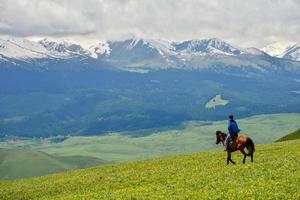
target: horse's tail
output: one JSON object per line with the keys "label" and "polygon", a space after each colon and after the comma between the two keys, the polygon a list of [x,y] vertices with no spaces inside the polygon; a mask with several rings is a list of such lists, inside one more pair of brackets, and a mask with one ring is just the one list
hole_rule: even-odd
{"label": "horse's tail", "polygon": [[252,155],[253,154],[255,150],[255,146],[254,143],[251,138],[247,137],[246,146],[246,147],[248,151],[248,155]]}

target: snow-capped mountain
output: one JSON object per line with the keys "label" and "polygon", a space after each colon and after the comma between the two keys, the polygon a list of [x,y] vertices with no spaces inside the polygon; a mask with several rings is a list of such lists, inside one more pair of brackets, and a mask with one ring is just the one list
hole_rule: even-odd
{"label": "snow-capped mountain", "polygon": [[26,39],[12,38],[8,38],[4,39],[0,39],[0,56],[7,58],[11,58],[23,60],[27,60],[41,58],[65,58],[63,59],[71,58],[75,56],[87,56],[96,59],[103,59],[124,61],[139,60],[156,58],[165,59],[172,59],[169,57],[174,57],[179,56],[181,59],[186,56],[186,60],[192,56],[210,56],[214,57],[231,56],[235,56],[243,54],[259,55],[263,55],[264,53],[258,49],[252,48],[245,49],[239,48],[221,40],[215,38],[199,40],[192,40],[180,42],[171,42],[163,40],[131,39],[120,41],[112,41],[102,42],[85,49],[80,45],[62,41],[63,42],[52,41],[54,40],[45,39],[38,41],[31,41]]}
{"label": "snow-capped mountain", "polygon": [[163,57],[180,55],[182,57],[183,55],[192,56],[234,56],[244,54],[253,54],[257,55],[259,54],[263,55],[263,52],[256,49],[254,52],[254,47],[252,50],[248,49],[248,50],[236,47],[230,44],[216,38],[199,40],[192,40],[180,42],[171,42],[164,40],[157,40],[139,39],[135,38],[122,41],[110,41],[96,45],[91,47],[89,51],[93,57],[104,56],[102,55],[109,56],[114,59],[115,58],[126,57],[124,58],[128,59],[133,56],[143,58],[141,57],[156,56],[165,56]]}
{"label": "snow-capped mountain", "polygon": [[8,37],[6,38],[0,39],[0,60],[6,60],[4,61],[14,62],[18,60],[23,61],[29,62],[36,59],[69,59],[78,56],[86,56],[88,52],[79,45],[65,42],[57,42],[45,39],[38,41],[31,41],[26,39],[18,38]]}
{"label": "snow-capped mountain", "polygon": [[[135,39],[129,39],[121,41],[110,41],[99,43],[95,45],[92,45],[88,50],[90,56],[96,58],[106,56],[110,56],[114,57],[118,54],[125,53],[123,54],[132,53],[138,53],[135,51],[142,50],[155,51],[162,55],[169,54],[174,54],[173,49],[174,51],[174,48],[171,44],[170,42],[162,40],[149,40],[137,38],[133,38]],[[111,53],[115,55],[110,55]]]}
{"label": "snow-capped mountain", "polygon": [[[225,62],[221,59],[232,57],[235,63],[242,63],[240,57],[253,56],[264,56],[269,57],[269,55],[255,48],[239,48],[221,40],[215,38],[199,40],[191,40],[180,42],[171,42],[163,40],[158,40],[138,39],[129,39],[121,41],[109,41],[93,47],[89,50],[91,56],[98,59],[108,62],[112,62],[122,67],[139,68],[146,68],[157,69],[173,67],[177,68],[186,67],[199,68],[206,67],[214,62]],[[251,63],[247,62],[246,65],[252,65]]]}
{"label": "snow-capped mountain", "polygon": [[[32,41],[25,39],[15,38],[0,39],[0,62],[9,62],[18,65],[18,60],[24,62],[37,64],[40,62],[46,63],[50,60],[69,63],[71,62],[76,63],[78,58],[86,63],[103,63],[119,69],[132,71],[138,69],[148,70],[155,69],[177,68],[192,69],[199,69],[218,66],[243,67],[258,69],[265,72],[265,68],[275,69],[282,65],[283,60],[278,58],[279,57],[290,60],[299,61],[299,45],[290,46],[281,56],[273,57],[261,50],[254,48],[239,48],[217,38],[197,40],[191,40],[179,42],[174,42],[163,40],[154,40],[137,38],[117,41],[108,41],[100,42],[87,48],[85,48],[78,44],[68,42],[45,39],[37,41]],[[297,68],[298,64],[292,64],[291,68]]]}
{"label": "snow-capped mountain", "polygon": [[104,55],[109,55],[111,50],[108,43],[106,42],[101,42],[103,43],[99,43],[95,45],[90,46],[87,51],[88,52],[87,55],[96,59],[99,57],[100,57]]}
{"label": "snow-capped mountain", "polygon": [[280,55],[282,58],[298,61],[300,61],[300,43],[296,43],[298,44],[295,44],[289,47]]}
{"label": "snow-capped mountain", "polygon": [[288,45],[278,42],[269,45],[261,49],[263,51],[274,57],[287,59],[296,61],[300,61],[300,43],[293,44],[289,43]]}
{"label": "snow-capped mountain", "polygon": [[0,53],[1,57],[9,59],[20,59],[25,60],[29,59],[44,58],[48,56],[47,51],[47,50],[40,45],[38,43],[23,39],[11,38],[0,39]]}
{"label": "snow-capped mountain", "polygon": [[82,47],[78,44],[75,44],[63,41],[62,42],[58,42],[46,39],[45,39],[38,41],[38,43],[47,50],[50,54],[54,55],[58,55],[64,57],[71,57],[77,55],[86,55],[87,53],[87,51]]}
{"label": "snow-capped mountain", "polygon": [[277,43],[273,43],[266,46],[260,49],[263,51],[272,56],[276,57],[280,57],[280,56],[287,48],[287,44],[286,44],[279,42],[275,42]]}
{"label": "snow-capped mountain", "polygon": [[161,68],[175,66],[178,64],[173,60],[176,58],[172,58],[176,53],[173,48],[173,47],[169,42],[160,40],[154,40],[138,39],[134,38],[121,41],[109,41],[92,48],[94,51],[90,54],[100,60],[112,63],[121,67],[140,68],[140,67]]}
{"label": "snow-capped mountain", "polygon": [[176,52],[183,54],[186,54],[195,53],[199,55],[206,56],[218,56],[222,55],[229,56],[240,55],[242,52],[242,50],[231,45],[230,44],[218,39],[214,38],[210,39],[196,40],[191,40],[178,43],[173,43]]}
{"label": "snow-capped mountain", "polygon": [[[130,43],[127,47],[127,49],[132,49],[143,46],[149,48],[155,49],[161,53],[162,54],[169,53],[173,53],[174,49],[174,48],[171,43],[165,40],[155,40],[138,38],[134,38],[134,39],[127,40],[124,42],[128,42]],[[112,41],[111,43],[113,43]]]}
{"label": "snow-capped mountain", "polygon": [[129,39],[122,41],[109,41],[108,43],[112,51],[112,53],[116,52],[121,53],[121,52],[125,52],[138,53],[135,51],[142,51],[145,53],[157,53],[161,55],[167,55],[174,54],[174,48],[170,42],[162,40],[152,40],[137,38],[133,38],[135,39]]}

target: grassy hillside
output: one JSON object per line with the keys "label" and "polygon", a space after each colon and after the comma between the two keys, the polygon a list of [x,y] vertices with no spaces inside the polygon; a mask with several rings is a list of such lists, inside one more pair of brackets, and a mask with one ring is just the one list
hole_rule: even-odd
{"label": "grassy hillside", "polygon": [[[66,156],[86,156],[99,158],[109,162],[124,162],[132,160],[136,160],[157,157],[167,155],[175,155],[181,153],[188,153],[216,149],[215,140],[215,130],[227,131],[227,121],[204,122],[202,121],[189,121],[182,125],[182,129],[172,129],[161,131],[152,131],[144,136],[140,137],[133,137],[130,132],[127,135],[116,133],[103,136],[75,137],[71,137],[63,142],[53,143],[48,139],[42,140],[11,140],[0,142],[0,148],[15,148],[20,146],[44,152],[51,155]],[[241,134],[245,134],[251,137],[257,143],[270,143],[286,135],[299,128],[300,113],[291,113],[288,114],[259,115],[238,120],[239,125],[241,130]]]}
{"label": "grassy hillside", "polygon": [[[104,136],[76,137],[71,137],[61,142],[53,142],[53,138],[42,139],[14,140],[7,140],[0,143],[0,148],[5,148],[16,149],[23,148],[38,151],[40,156],[42,151],[51,157],[51,161],[55,161],[55,167],[48,168],[40,170],[40,166],[49,166],[49,159],[40,159],[41,164],[23,168],[27,170],[17,170],[19,165],[18,158],[16,155],[16,162],[10,162],[8,167],[4,167],[0,168],[0,179],[6,178],[8,174],[13,178],[18,178],[42,175],[52,173],[52,168],[57,172],[77,168],[78,166],[83,168],[82,164],[88,163],[86,166],[95,166],[94,157],[103,160],[107,163],[112,163],[125,162],[135,160],[142,160],[162,156],[211,150],[221,148],[220,146],[215,145],[215,130],[221,130],[226,131],[227,127],[227,121],[206,122],[196,121],[190,121],[183,124],[182,129],[172,129],[160,131],[152,131],[141,137],[137,137],[131,136],[131,133],[126,134],[114,133]],[[283,136],[299,128],[300,114],[292,114],[260,115],[242,119],[237,119],[243,134],[247,134],[253,139],[255,143],[270,143]],[[31,154],[21,155],[25,159],[32,160]],[[63,164],[56,165],[61,162],[60,157],[63,157]],[[64,162],[71,159],[76,163]],[[15,158],[12,155],[10,159]],[[41,163],[45,160],[45,164]]]}
{"label": "grassy hillside", "polygon": [[257,145],[254,163],[249,163],[249,159],[245,165],[241,164],[242,158],[240,153],[235,153],[232,158],[239,162],[235,165],[225,166],[225,152],[210,152],[159,158],[155,159],[124,164],[119,164],[75,171],[42,177],[15,181],[0,181],[0,199],[10,200],[27,199],[145,199],[300,199],[300,193],[299,189],[300,181],[300,140],[296,140],[291,142],[277,143],[269,145]]}
{"label": "grassy hillside", "polygon": [[34,150],[24,149],[0,149],[0,179],[10,179],[23,178],[35,176],[39,176],[73,169],[95,166],[98,165],[103,164],[103,161],[97,158],[90,157],[76,156],[68,156],[62,157],[50,155],[45,153]]}
{"label": "grassy hillside", "polygon": [[292,140],[300,139],[300,129],[298,129],[298,130],[285,136],[281,138],[276,141],[277,142],[285,141]]}

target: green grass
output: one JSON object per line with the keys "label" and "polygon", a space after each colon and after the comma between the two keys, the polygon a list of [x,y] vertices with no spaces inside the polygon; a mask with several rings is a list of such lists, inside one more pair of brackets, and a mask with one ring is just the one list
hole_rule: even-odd
{"label": "green grass", "polygon": [[[0,143],[0,148],[24,148],[42,152],[57,157],[89,157],[101,159],[108,163],[115,163],[126,162],[134,160],[141,160],[169,155],[175,155],[179,154],[220,149],[220,146],[215,145],[215,131],[218,130],[226,131],[227,127],[227,121],[208,122],[190,121],[183,124],[183,129],[175,129],[153,132],[151,134],[140,137],[136,137],[114,133],[104,136],[72,137],[60,143],[52,143],[51,139],[37,140],[8,140]],[[276,115],[260,115],[238,120],[238,122],[242,131],[241,134],[245,134],[251,137],[255,143],[270,143],[298,129],[299,128],[300,114],[278,114]],[[7,168],[0,168],[0,174],[6,174]],[[43,174],[48,174],[46,170]],[[42,175],[41,173],[36,175]],[[26,175],[31,173],[26,173]]]}
{"label": "green grass", "polygon": [[[85,156],[96,157],[111,162],[124,162],[134,160],[144,159],[166,155],[175,155],[179,153],[187,153],[217,149],[215,142],[215,130],[221,130],[226,132],[227,128],[227,121],[208,122],[190,121],[184,124],[182,129],[173,129],[155,132],[146,136],[136,137],[114,133],[104,136],[72,137],[60,143],[52,143],[49,139],[41,140],[10,140],[0,143],[0,148],[7,148],[24,147],[44,152],[52,155],[63,156]],[[238,120],[239,125],[241,130],[241,134],[245,134],[251,137],[255,143],[270,143],[298,129],[299,129],[300,114],[277,114],[275,115],[260,115]]]}
{"label": "green grass", "polygon": [[90,157],[76,156],[68,156],[62,157],[50,155],[45,153],[34,150],[24,149],[19,148],[15,149],[0,149],[0,179],[10,179],[25,178],[34,176],[38,176],[70,170],[72,169],[83,168],[99,165],[104,163],[103,161],[97,158]]}
{"label": "green grass", "polygon": [[300,199],[300,193],[299,187],[300,183],[300,140],[277,143],[266,145],[257,145],[253,163],[250,163],[247,159],[246,164],[242,164],[242,158],[240,153],[234,153],[233,158],[238,164],[226,166],[226,154],[222,151],[209,152],[158,158],[149,160],[119,164],[75,171],[42,177],[15,181],[4,181],[0,182],[0,199],[10,200],[27,199],[139,199],[264,199]]}
{"label": "green grass", "polygon": [[281,138],[276,141],[277,142],[285,141],[292,140],[300,139],[300,129],[298,129],[298,130],[285,136]]}

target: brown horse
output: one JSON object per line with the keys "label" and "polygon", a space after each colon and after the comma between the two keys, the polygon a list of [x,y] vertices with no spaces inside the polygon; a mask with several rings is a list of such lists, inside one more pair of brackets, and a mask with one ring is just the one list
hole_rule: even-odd
{"label": "brown horse", "polygon": [[[246,157],[249,156],[251,157],[251,162],[253,162],[253,154],[255,150],[255,147],[253,142],[250,138],[243,135],[240,135],[236,137],[235,136],[232,143],[227,151],[227,166],[229,163],[229,161],[234,164],[236,163],[231,159],[231,152],[237,151],[238,150],[244,155],[243,162],[244,163],[245,163]],[[227,136],[227,134],[220,131],[216,131],[216,144],[223,143],[221,144],[225,145],[224,143]],[[247,149],[248,153],[245,152],[245,148]]]}

